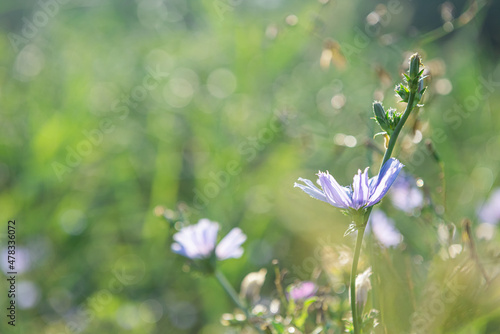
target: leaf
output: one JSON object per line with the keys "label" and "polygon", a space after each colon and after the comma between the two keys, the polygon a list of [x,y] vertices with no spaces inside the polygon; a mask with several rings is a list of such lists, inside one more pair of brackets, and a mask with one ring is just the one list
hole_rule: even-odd
{"label": "leaf", "polygon": [[388,133],[386,132],[378,132],[380,133],[376,133],[373,138],[374,138],[380,135],[385,135]]}
{"label": "leaf", "polygon": [[287,310],[287,314],[289,314],[290,315],[294,313],[296,308],[296,304],[294,300],[292,299],[294,298],[290,298],[289,301]]}
{"label": "leaf", "polygon": [[305,300],[303,306],[302,311],[300,317],[296,318],[294,321],[295,324],[298,328],[303,329],[303,326],[309,314],[308,315],[308,310],[309,306],[317,300],[317,297],[315,296]]}

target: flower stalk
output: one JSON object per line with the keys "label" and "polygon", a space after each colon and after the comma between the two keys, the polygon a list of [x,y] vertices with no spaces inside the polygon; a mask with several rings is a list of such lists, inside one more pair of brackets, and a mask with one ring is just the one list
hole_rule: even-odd
{"label": "flower stalk", "polygon": [[366,218],[360,218],[365,220],[361,224],[355,223],[357,227],[358,234],[356,240],[355,250],[353,258],[351,273],[350,282],[350,291],[351,305],[353,326],[354,330],[354,334],[360,334],[360,322],[361,314],[358,314],[358,308],[356,302],[356,280],[358,263],[361,249],[362,243],[367,221],[369,215],[365,215]]}
{"label": "flower stalk", "polygon": [[414,54],[410,59],[410,66],[409,75],[404,75],[408,83],[408,87],[404,87],[408,93],[407,99],[402,96],[404,102],[408,102],[406,108],[402,116],[391,135],[381,165],[382,166],[391,158],[393,150],[399,135],[404,125],[414,108],[420,100],[426,88],[421,88],[423,79],[422,74],[423,70],[420,72],[420,58],[418,54]]}
{"label": "flower stalk", "polygon": [[[403,114],[392,131],[389,131],[390,135],[386,150],[381,165],[381,170],[387,162],[391,159],[392,153],[400,133],[410,114],[420,101],[425,90],[423,87],[423,81],[420,58],[418,54],[413,54],[410,59],[409,75],[404,74],[408,86],[400,85],[396,86],[396,91],[407,105]],[[355,222],[358,232],[352,266],[350,282],[351,292],[351,305],[354,334],[360,334],[360,326],[361,314],[358,314],[356,302],[356,283],[357,269],[363,237],[367,222],[372,210],[373,206],[367,208],[364,216],[365,220],[361,225]],[[395,123],[389,119],[390,113],[385,113],[386,119],[383,119],[383,107],[375,103],[374,109],[377,122],[381,125],[382,129],[388,131],[384,127]]]}
{"label": "flower stalk", "polygon": [[[244,312],[247,322],[251,325],[250,319],[251,315],[250,312],[246,306],[241,300],[234,289],[225,276],[220,270],[216,269],[214,274],[219,283],[232,300],[235,305]],[[256,330],[260,333],[263,333],[261,329],[257,326],[253,325]]]}
{"label": "flower stalk", "polygon": [[392,152],[397,141],[399,135],[404,125],[416,104],[415,102],[414,104],[416,92],[411,92],[408,99],[408,103],[402,117],[401,118],[393,132],[390,137],[384,157],[382,161],[381,166],[391,158]]}
{"label": "flower stalk", "polygon": [[362,173],[360,169],[354,177],[352,186],[342,187],[329,172],[319,172],[317,182],[321,188],[316,187],[310,180],[299,178],[302,183],[295,183],[293,187],[298,187],[312,197],[343,210],[351,215],[352,223],[346,231],[345,236],[357,230],[358,232],[352,265],[350,281],[350,292],[353,330],[353,334],[361,334],[361,324],[363,308],[356,303],[356,283],[358,263],[364,234],[373,206],[380,202],[394,182],[403,166],[396,158],[391,158],[399,134],[414,108],[418,105],[425,91],[419,54],[415,54],[410,57],[410,64],[408,74],[404,73],[404,83],[396,86],[395,91],[407,105],[403,114],[396,113],[394,109],[385,110],[380,102],[373,103],[374,118],[384,132],[378,133],[384,135],[388,140],[385,152],[378,175],[369,179],[367,175],[368,168]]}

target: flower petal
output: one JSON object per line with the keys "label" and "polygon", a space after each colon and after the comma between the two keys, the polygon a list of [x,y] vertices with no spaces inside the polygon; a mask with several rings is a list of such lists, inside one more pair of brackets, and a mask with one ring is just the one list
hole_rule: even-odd
{"label": "flower petal", "polygon": [[368,176],[367,177],[368,170],[368,166],[361,175],[361,170],[358,170],[358,174],[355,175],[353,179],[353,189],[352,200],[353,208],[357,210],[362,207],[366,205],[370,194],[369,195]]}
{"label": "flower petal", "polygon": [[195,258],[199,258],[201,254],[198,249],[196,242],[193,241],[193,235],[195,232],[193,226],[188,226],[181,229],[178,233],[174,234],[173,239],[178,242],[171,245],[171,247],[174,252],[192,259]]}
{"label": "flower petal", "polygon": [[346,209],[352,206],[352,201],[347,188],[340,186],[333,176],[328,173],[318,172],[319,182],[330,204],[334,206],[342,209]]}
{"label": "flower petal", "polygon": [[246,239],[247,238],[240,228],[233,228],[219,243],[215,251],[216,255],[219,260],[222,260],[230,258],[239,258],[243,253],[243,249],[241,246]]}
{"label": "flower petal", "polygon": [[190,257],[186,249],[182,244],[178,243],[173,243],[171,246],[171,248],[173,252],[181,255],[186,257]]}
{"label": "flower petal", "polygon": [[395,226],[395,222],[391,218],[387,217],[383,211],[375,209],[372,212],[369,219],[367,229],[370,228],[377,239],[386,247],[394,247],[398,245],[403,241],[403,237],[399,231]]}
{"label": "flower petal", "polygon": [[171,248],[174,252],[192,259],[206,258],[210,256],[215,247],[217,235],[219,227],[218,223],[205,219],[201,219],[197,224],[184,227],[172,237],[177,243],[172,244]]}
{"label": "flower petal", "polygon": [[391,158],[383,165],[378,175],[376,185],[371,182],[370,189],[370,196],[366,206],[371,206],[377,203],[382,199],[389,189],[397,177],[400,171],[404,165],[394,158]]}
{"label": "flower petal", "polygon": [[193,238],[197,245],[200,253],[208,257],[211,253],[215,247],[219,227],[218,223],[211,221],[207,219],[201,219],[196,226],[197,226],[196,231]]}
{"label": "flower petal", "polygon": [[329,203],[325,195],[322,190],[318,189],[310,180],[299,178],[298,180],[303,182],[307,185],[300,184],[298,183],[294,183],[294,187],[298,187],[312,197],[319,200]]}
{"label": "flower petal", "polygon": [[388,196],[390,196],[393,206],[408,213],[412,213],[415,209],[421,207],[423,203],[424,197],[423,193],[421,189],[417,187],[416,181],[412,176],[402,170],[399,175],[391,187],[390,191],[388,192]]}
{"label": "flower petal", "polygon": [[311,281],[304,281],[297,284],[292,285],[288,287],[288,299],[292,299],[296,301],[303,300],[311,297],[314,296],[317,290],[317,286]]}
{"label": "flower petal", "polygon": [[481,221],[491,224],[497,224],[500,220],[500,188],[497,188],[490,196],[487,202],[480,207],[478,214]]}

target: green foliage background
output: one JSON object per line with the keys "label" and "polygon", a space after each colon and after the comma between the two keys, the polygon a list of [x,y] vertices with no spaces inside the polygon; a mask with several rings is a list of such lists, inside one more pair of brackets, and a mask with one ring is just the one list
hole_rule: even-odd
{"label": "green foliage background", "polygon": [[[153,213],[158,204],[174,210],[181,204],[192,223],[204,217],[220,222],[223,234],[238,225],[248,236],[243,257],[219,265],[236,288],[247,273],[270,267],[274,257],[290,271],[289,278],[308,279],[320,260],[317,249],[320,241],[352,247],[353,239],[343,237],[349,219],[322,202],[312,200],[292,186],[298,177],[313,179],[317,170],[328,170],[343,184],[348,184],[357,169],[371,166],[371,175],[377,172],[383,143],[371,115],[372,100],[381,99],[386,107],[398,105],[392,89],[399,82],[409,54],[418,50],[431,71],[424,106],[411,121],[396,152],[409,171],[422,180],[433,204],[411,217],[394,209],[388,200],[380,206],[396,220],[406,246],[365,257],[364,266],[375,260],[381,269],[378,283],[387,334],[408,332],[411,314],[425,303],[422,291],[434,281],[440,286],[447,277],[446,268],[459,268],[468,257],[464,247],[463,258],[445,261],[439,255],[443,247],[436,234],[439,223],[454,223],[458,229],[453,243],[462,244],[459,221],[470,216],[474,230],[479,223],[475,210],[500,183],[498,178],[500,155],[500,87],[498,5],[490,2],[462,27],[438,37],[442,24],[440,2],[391,1],[182,1],[43,1],[3,2],[0,7],[0,171],[1,245],[7,245],[7,220],[16,219],[18,248],[28,250],[30,266],[17,279],[34,284],[36,301],[30,308],[18,309],[16,329],[9,327],[3,314],[0,333],[222,333],[227,330],[219,324],[220,315],[233,307],[215,280],[188,272],[184,259],[170,252],[171,235],[176,231]],[[500,322],[498,279],[486,287],[477,269],[472,268],[459,284],[468,288],[438,316],[435,333],[494,333]],[[478,251],[493,278],[498,269],[498,235],[489,241],[478,241]],[[430,139],[444,164],[445,201],[439,167],[424,144]],[[149,90],[139,89],[152,70],[159,73],[158,86]],[[320,66],[326,44],[332,46],[335,62]],[[452,1],[456,18],[470,6],[470,2]],[[271,294],[274,279],[270,269],[262,294]],[[382,14],[378,24],[368,25],[367,16],[375,10]],[[5,311],[7,284],[3,279],[0,301]],[[94,134],[94,144],[84,134]],[[137,105],[125,106],[127,98]],[[336,109],[330,102],[336,96]]]}

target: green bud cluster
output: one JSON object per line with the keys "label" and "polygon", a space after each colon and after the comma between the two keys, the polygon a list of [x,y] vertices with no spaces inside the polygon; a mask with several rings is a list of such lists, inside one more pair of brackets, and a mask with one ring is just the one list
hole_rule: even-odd
{"label": "green bud cluster", "polygon": [[406,85],[402,84],[398,84],[395,89],[395,92],[401,97],[402,101],[407,103],[409,98],[410,93],[408,88]]}
{"label": "green bud cluster", "polygon": [[[417,106],[421,99],[426,89],[424,86],[424,82],[423,69],[419,69],[422,65],[418,54],[413,54],[410,59],[409,64],[409,69],[408,74],[404,73],[404,82],[396,86],[395,89],[396,94],[401,98],[401,102],[409,103],[411,101],[412,105],[408,106],[410,111],[416,106]],[[382,102],[375,101],[373,105],[374,117],[375,121],[379,124],[383,132],[377,134],[377,135],[386,134],[390,137],[403,116],[401,113],[396,113],[395,109],[389,108],[386,112],[381,103]]]}
{"label": "green bud cluster", "polygon": [[418,54],[413,54],[410,59],[410,67],[408,72],[409,74],[404,73],[404,83],[396,86],[395,91],[401,98],[403,103],[404,102],[408,103],[410,93],[415,93],[415,104],[417,104],[421,99],[426,89],[423,81],[425,77],[422,76],[424,69],[420,70],[421,63],[420,58]]}
{"label": "green bud cluster", "polygon": [[390,108],[386,111],[385,111],[381,102],[375,101],[373,104],[373,108],[375,116],[375,120],[380,126],[382,130],[390,136],[396,127],[399,122],[401,118],[401,114],[397,113],[395,109]]}

